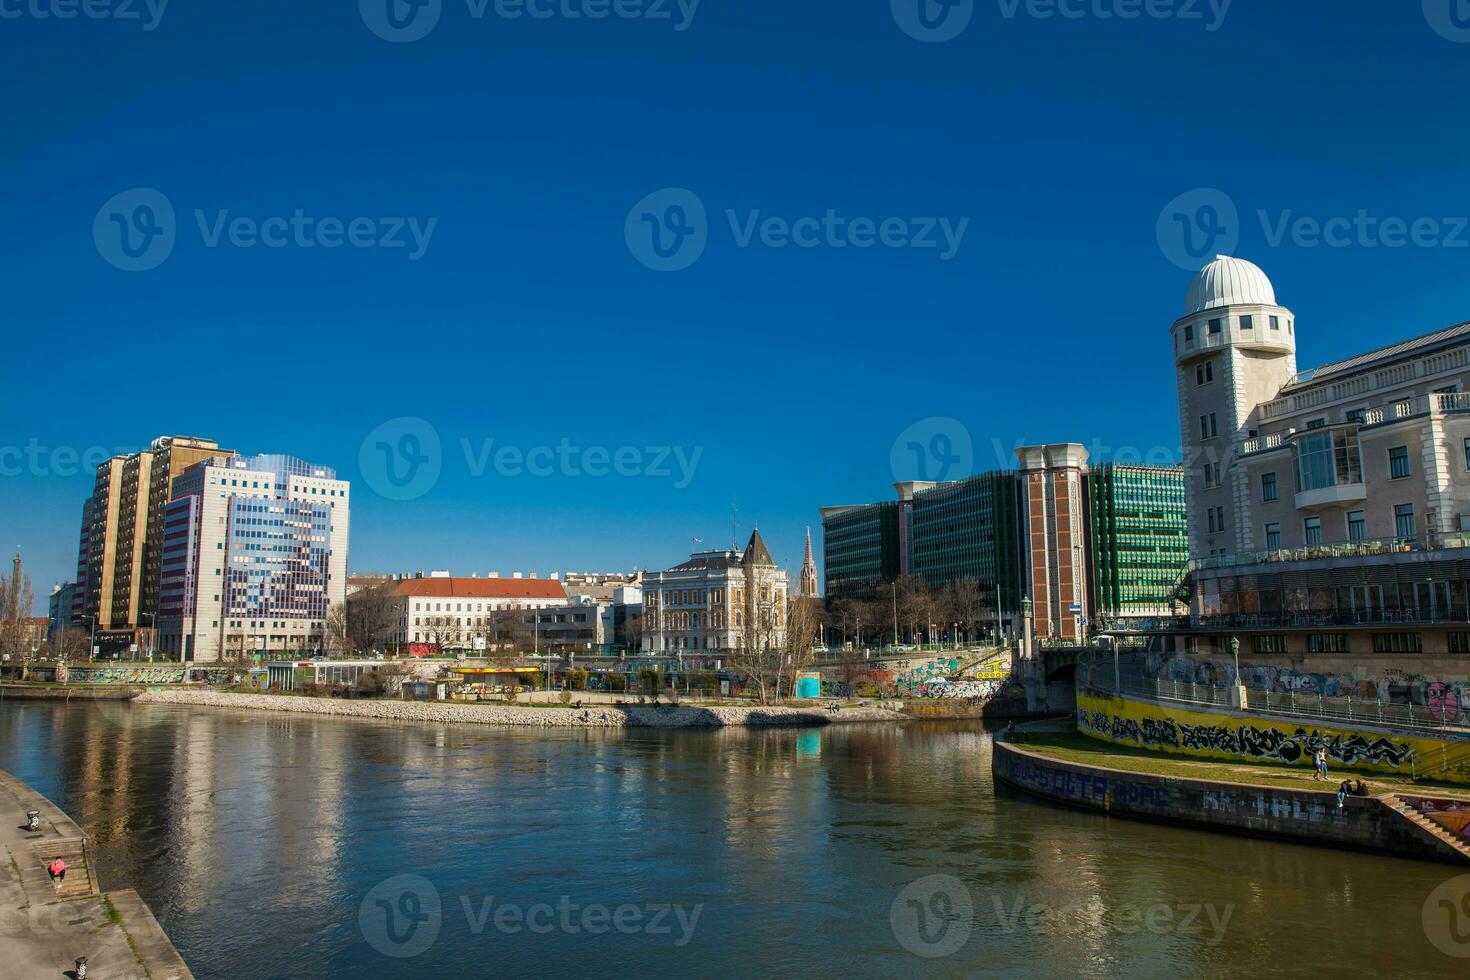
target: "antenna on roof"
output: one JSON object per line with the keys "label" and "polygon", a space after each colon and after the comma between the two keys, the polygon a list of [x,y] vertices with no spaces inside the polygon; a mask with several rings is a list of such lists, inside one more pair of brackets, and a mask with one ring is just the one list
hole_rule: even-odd
{"label": "antenna on roof", "polygon": [[732,551],[738,551],[739,549],[737,516],[738,512],[734,499],[732,497],[731,506],[732,532]]}

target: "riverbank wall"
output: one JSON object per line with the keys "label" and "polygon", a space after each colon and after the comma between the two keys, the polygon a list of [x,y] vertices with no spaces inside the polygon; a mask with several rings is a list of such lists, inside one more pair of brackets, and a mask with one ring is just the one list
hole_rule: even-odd
{"label": "riverbank wall", "polygon": [[836,724],[903,722],[907,718],[899,712],[880,708],[849,708],[833,713],[824,708],[758,707],[706,707],[690,705],[591,705],[580,708],[376,700],[355,701],[286,695],[254,695],[202,690],[162,690],[145,692],[134,699],[138,704],[176,704],[389,720],[443,722],[530,727],[643,728],[782,727],[818,726]]}
{"label": "riverbank wall", "polygon": [[1339,810],[1335,792],[1312,791],[1143,774],[1056,760],[997,738],[994,748],[993,770],[996,780],[1030,794],[1061,804],[1129,818],[1194,827],[1237,834],[1375,852],[1443,863],[1470,865],[1470,856],[1416,824],[1393,806],[1393,797],[1347,797]]}
{"label": "riverbank wall", "polygon": [[142,693],[143,687],[76,687],[61,685],[0,684],[0,703],[7,700],[87,701],[94,700],[130,700]]}

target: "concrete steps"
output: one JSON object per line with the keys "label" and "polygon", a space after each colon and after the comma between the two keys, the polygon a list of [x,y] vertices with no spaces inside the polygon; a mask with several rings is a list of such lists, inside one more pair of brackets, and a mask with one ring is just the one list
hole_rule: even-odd
{"label": "concrete steps", "polygon": [[[50,839],[34,842],[31,847],[34,863],[31,867],[22,867],[22,873],[28,892],[34,895],[44,895],[49,888],[59,900],[99,894],[100,890],[93,874],[86,839],[75,837]],[[51,881],[47,868],[51,861],[59,857],[66,865],[65,878],[59,882]]]}
{"label": "concrete steps", "polygon": [[1448,849],[1461,860],[1470,862],[1470,844],[1453,834],[1405,800],[1396,795],[1391,794],[1382,798],[1384,803],[1418,828],[1423,834],[1432,838]]}

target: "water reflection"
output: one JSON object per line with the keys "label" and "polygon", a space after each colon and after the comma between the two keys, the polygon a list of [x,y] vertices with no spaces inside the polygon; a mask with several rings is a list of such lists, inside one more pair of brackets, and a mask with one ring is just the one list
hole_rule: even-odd
{"label": "water reflection", "polygon": [[[63,805],[96,839],[105,884],[138,888],[201,977],[500,975],[518,971],[583,976],[631,974],[889,976],[917,969],[944,975],[1297,975],[1306,971],[1441,976],[1456,964],[1426,944],[1419,915],[1428,891],[1451,875],[1432,865],[1151,826],[1055,808],[992,785],[988,735],[980,727],[940,723],[814,731],[623,732],[502,730],[110,704],[35,704],[0,707],[0,763]],[[503,931],[477,910],[559,903],[703,908],[693,939],[678,947],[667,934]],[[358,912],[370,889],[401,874],[423,875],[441,900],[442,923],[432,947],[411,961],[386,958],[364,940]],[[973,901],[973,929],[958,953],[933,961],[916,958],[897,938],[890,918],[901,889],[934,875],[953,875]]]}

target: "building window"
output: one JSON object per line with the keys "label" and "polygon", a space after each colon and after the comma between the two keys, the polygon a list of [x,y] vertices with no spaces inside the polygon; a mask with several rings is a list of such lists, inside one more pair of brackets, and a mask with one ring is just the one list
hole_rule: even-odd
{"label": "building window", "polygon": [[1466,469],[1470,471],[1470,438],[1465,438],[1463,445]]}
{"label": "building window", "polygon": [[1470,633],[1459,631],[1448,633],[1447,637],[1448,643],[1448,652],[1455,653],[1470,653]]}
{"label": "building window", "polygon": [[1262,499],[1265,503],[1279,500],[1278,491],[1277,478],[1275,472],[1270,472],[1262,475],[1261,479],[1262,489]]}
{"label": "building window", "polygon": [[1208,325],[1208,333],[1211,335],[1219,335],[1222,331],[1222,322],[1219,318],[1209,320]]}
{"label": "building window", "polygon": [[1364,510],[1347,512],[1347,534],[1349,542],[1360,542],[1366,540],[1366,524]]}
{"label": "building window", "polygon": [[1265,541],[1267,550],[1279,550],[1281,546],[1280,523],[1268,523],[1265,527]]}
{"label": "building window", "polygon": [[1304,543],[1308,546],[1315,546],[1321,544],[1321,521],[1320,517],[1309,517],[1304,519]]}
{"label": "building window", "polygon": [[1213,381],[1213,361],[1207,361],[1196,366],[1196,375],[1197,385],[1203,385]]}
{"label": "building window", "polygon": [[1240,319],[1240,327],[1242,331],[1253,330],[1253,315],[1243,315]]}
{"label": "building window", "polygon": [[1364,420],[1365,413],[1362,408],[1348,410],[1345,414],[1345,422],[1361,424]]}
{"label": "building window", "polygon": [[1357,430],[1347,429],[1306,435],[1297,440],[1298,466],[1297,470],[1298,490],[1304,492],[1345,484],[1362,483],[1362,472]]}
{"label": "building window", "polygon": [[1404,540],[1413,540],[1416,536],[1415,519],[1412,504],[1401,504],[1394,507],[1395,528],[1396,536]]}
{"label": "building window", "polygon": [[1422,644],[1421,633],[1374,633],[1372,639],[1374,653],[1422,653]]}
{"label": "building window", "polygon": [[1310,420],[1306,424],[1307,430],[1324,428],[1327,423],[1327,419],[1324,417]]}
{"label": "building window", "polygon": [[1201,439],[1208,439],[1216,437],[1218,433],[1217,417],[1216,413],[1210,413],[1207,415],[1201,415],[1200,419]]}
{"label": "building window", "polygon": [[1253,636],[1253,650],[1255,654],[1285,654],[1287,651],[1285,635],[1277,634],[1266,634]]}
{"label": "building window", "polygon": [[1392,447],[1389,451],[1390,479],[1396,479],[1407,478],[1410,474],[1409,460],[1407,446]]}
{"label": "building window", "polygon": [[1278,316],[1274,315],[1269,317],[1269,325],[1271,330],[1275,331],[1279,331],[1280,327],[1280,321]]}
{"label": "building window", "polygon": [[1349,637],[1345,634],[1307,634],[1307,648],[1309,653],[1349,653]]}
{"label": "building window", "polygon": [[1184,338],[1186,342],[1192,342],[1194,339],[1194,329],[1193,325],[1186,325],[1184,329]]}

